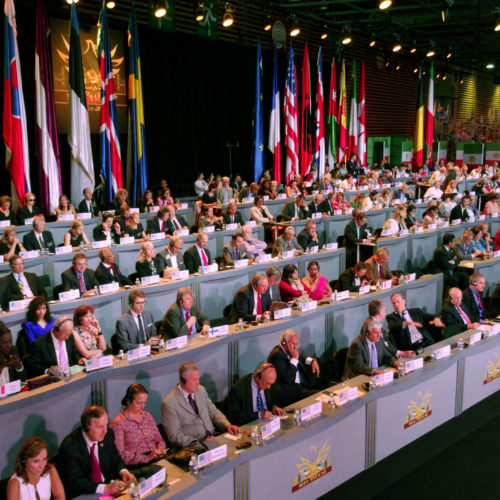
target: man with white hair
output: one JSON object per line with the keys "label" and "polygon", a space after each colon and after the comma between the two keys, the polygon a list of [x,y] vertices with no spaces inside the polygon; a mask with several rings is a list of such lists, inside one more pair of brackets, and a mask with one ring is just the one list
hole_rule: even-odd
{"label": "man with white hair", "polygon": [[230,187],[229,182],[229,177],[225,176],[226,177],[222,177],[222,185],[217,188],[216,193],[216,199],[218,204],[229,204],[230,200],[234,199],[233,192],[233,188]]}
{"label": "man with white hair", "polygon": [[458,288],[454,287],[449,289],[449,302],[443,306],[441,313],[442,322],[446,325],[443,332],[443,337],[447,338],[470,329],[477,328],[480,324],[480,323],[472,321],[470,312],[462,303],[462,291]]}

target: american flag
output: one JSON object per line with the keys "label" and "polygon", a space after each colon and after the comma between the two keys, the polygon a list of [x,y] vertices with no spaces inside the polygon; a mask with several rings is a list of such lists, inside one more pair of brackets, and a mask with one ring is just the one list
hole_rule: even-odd
{"label": "american flag", "polygon": [[296,86],[296,68],[294,64],[294,58],[293,47],[290,46],[286,85],[285,90],[285,101],[284,105],[285,123],[286,164],[286,182],[289,183],[291,179],[298,171],[298,112]]}
{"label": "american flag", "polygon": [[317,69],[318,71],[317,75],[316,105],[316,130],[315,153],[315,162],[319,179],[323,178],[325,167],[325,151],[324,110],[324,96],[323,87],[322,64],[322,54],[321,47],[319,47],[317,62]]}

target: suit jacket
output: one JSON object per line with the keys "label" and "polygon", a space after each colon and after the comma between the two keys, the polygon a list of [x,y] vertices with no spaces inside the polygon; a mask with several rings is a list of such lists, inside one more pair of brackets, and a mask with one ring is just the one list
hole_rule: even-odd
{"label": "suit jacket", "polygon": [[[174,233],[177,229],[171,219],[172,218],[168,218],[166,222],[166,225],[167,229],[166,233],[173,235]],[[176,214],[176,218],[182,229],[183,228],[189,227],[186,221],[182,216]]]}
{"label": "suit jacket", "polygon": [[40,214],[40,212],[39,208],[35,205],[33,205],[32,210],[33,208],[32,212],[29,211],[26,205],[22,207],[20,207],[17,211],[17,223],[20,225],[25,225],[25,220],[33,217]]}
{"label": "suit jacket", "polygon": [[[380,279],[380,275],[378,267],[378,264],[376,260],[375,255],[374,255],[364,262],[367,266],[366,279],[370,281],[373,285]],[[384,279],[391,279],[393,276],[389,266],[388,261],[381,264]]]}
{"label": "suit jacket", "polygon": [[[128,311],[116,321],[116,338],[119,345],[118,349],[123,349],[125,352],[138,347],[138,345],[144,343],[144,339],[140,337],[139,329],[130,311]],[[156,335],[156,329],[153,316],[149,311],[143,311],[142,316],[146,340]]]}
{"label": "suit jacket", "polygon": [[450,214],[450,221],[454,220],[459,219],[463,221],[467,221],[469,219],[469,215],[466,209],[465,210],[459,202],[451,211]]}
{"label": "suit jacket", "polygon": [[[22,371],[18,371],[15,367],[12,367],[8,369],[9,375],[9,380],[10,382],[18,380],[25,381],[27,377],[27,370],[23,363]],[[16,347],[12,345],[11,351],[7,354],[16,356],[17,358],[21,360],[21,356],[20,356]]]}
{"label": "suit jacket", "polygon": [[[155,257],[156,268],[157,268],[160,274],[168,267],[172,268],[173,267],[171,259],[172,255],[167,247],[159,252]],[[179,270],[185,270],[186,268],[183,258],[182,252],[178,252],[176,255],[177,266]]]}
{"label": "suit jacket", "polygon": [[302,254],[303,250],[296,237],[289,241],[286,240],[284,235],[282,235],[276,239],[272,252],[272,255],[275,256],[285,251],[288,251],[288,245],[290,245],[290,250],[299,250]]}
{"label": "suit jacket", "polygon": [[[448,249],[441,243],[435,250],[433,256],[434,264],[436,268],[442,271],[445,276],[451,276],[457,268],[459,262],[455,250],[452,248]],[[454,260],[454,265],[449,262],[450,260]]]}
{"label": "suit jacket", "polygon": [[[62,285],[65,291],[76,289],[80,290],[80,284],[77,276],[72,267],[61,273]],[[93,270],[88,268],[83,272],[85,285],[87,291],[92,290],[95,286],[99,286],[99,283],[96,278]]]}
{"label": "suit jacket", "polygon": [[119,268],[114,263],[112,266],[113,272],[113,276],[105,265],[101,261],[95,271],[95,277],[99,284],[108,284],[114,281],[118,281],[120,287],[134,284],[126,276],[122,274]]}
{"label": "suit jacket", "polygon": [[[47,369],[58,364],[57,357],[52,339],[51,333],[50,331],[38,337],[34,342],[30,343],[29,351],[29,355],[27,359],[28,371],[31,377],[33,377],[44,374]],[[73,335],[70,335],[68,339],[65,342],[68,360],[68,364],[71,366],[77,364],[80,358],[78,351],[77,351]]]}
{"label": "suit jacket", "polygon": [[329,213],[333,214],[335,209],[328,199],[326,197],[321,203],[319,207],[321,209],[317,211],[319,211],[323,213]]}
{"label": "suit jacket", "polygon": [[[89,212],[86,200],[83,199],[78,205],[77,208],[77,213],[87,213]],[[94,218],[95,217],[98,216],[99,212],[99,208],[96,202],[92,199],[91,204],[91,210],[90,212]]]}
{"label": "suit jacket", "polygon": [[[179,337],[186,335],[191,335],[190,331],[186,324],[186,320],[182,310],[178,304],[174,303],[168,309],[163,318],[160,330],[160,334],[165,334],[169,339]],[[196,331],[199,332],[205,324],[209,324],[209,318],[193,303],[190,312],[191,315],[196,317]]]}
{"label": "suit jacket", "polygon": [[[254,411],[253,406],[252,386],[251,385],[253,374],[251,373],[239,379],[231,389],[223,404],[225,413],[228,419],[235,425],[243,425],[258,419],[259,418],[258,411]],[[276,402],[271,389],[264,390],[265,403],[267,410],[272,411],[273,407],[277,406]]]}
{"label": "suit jacket", "polygon": [[[448,338],[457,334],[466,331],[471,327],[469,325],[465,324],[461,316],[454,305],[450,301],[443,306],[441,313],[441,318],[445,326],[443,333],[443,338]],[[460,306],[463,311],[469,318],[472,323],[471,314],[462,302]]]}
{"label": "suit jacket", "polygon": [[[8,309],[9,301],[23,300],[24,296],[21,292],[19,285],[12,273],[11,273],[0,279],[3,281],[4,287],[2,287],[4,290],[2,301],[2,306],[4,309]],[[42,288],[38,284],[37,275],[33,273],[25,272],[23,273],[34,296],[45,295],[42,291]]]}
{"label": "suit jacket", "polygon": [[[85,441],[83,435],[82,427],[79,426],[68,435],[64,439],[60,446],[57,461],[57,469],[61,477],[65,490],[68,499],[87,494],[95,494],[97,488],[99,483],[92,481],[92,475],[91,458]],[[113,431],[108,429],[103,441],[99,443],[98,448],[99,465],[106,484],[115,479],[121,479],[120,471],[126,468],[115,445]]]}
{"label": "suit jacket", "polygon": [[[348,290],[352,292],[358,292],[360,287],[355,284],[355,280],[356,276],[353,267],[352,267],[345,270],[340,274],[338,282],[338,287],[339,291],[343,291]],[[360,283],[363,279],[365,278],[360,278]]]}
{"label": "suit jacket", "polygon": [[297,240],[299,244],[304,250],[304,252],[307,248],[311,248],[317,245],[320,250],[325,242],[324,232],[318,232],[318,243],[314,242],[312,238],[307,232],[305,228],[299,232],[297,236]]}
{"label": "suit jacket", "polygon": [[[241,318],[246,321],[251,321],[256,319],[256,315],[253,312],[255,306],[253,286],[249,283],[238,290],[234,298],[231,308],[228,320],[229,324],[237,323],[239,318]],[[268,293],[264,293],[261,297],[262,312],[269,311],[272,302]]]}
{"label": "suit jacket", "polygon": [[495,289],[490,299],[490,315],[492,318],[496,318],[500,313],[500,283]]}
{"label": "suit jacket", "polygon": [[[381,335],[381,339],[384,343],[386,348],[393,357],[397,357],[398,348],[396,348],[394,343],[390,340],[388,330],[382,329]],[[366,336],[368,332],[368,328],[369,324],[375,321],[372,317],[368,316],[365,320],[362,325],[360,332],[360,336]]]}
{"label": "suit jacket", "polygon": [[[282,209],[282,220],[287,221],[291,221],[295,216],[295,207],[296,205],[294,201],[292,201],[285,204]],[[301,207],[298,207],[298,214],[300,219],[307,219],[309,216],[309,211]]]}
{"label": "suit jacket", "polygon": [[[136,272],[140,278],[154,275],[153,274],[153,271],[149,262],[145,260],[141,262],[137,261],[136,264]],[[153,257],[152,261],[151,261],[155,269],[156,274],[160,275],[161,273],[160,271],[161,263]]]}
{"label": "suit jacket", "polygon": [[[360,374],[371,375],[373,374],[373,369],[370,364],[370,354],[367,340],[365,336],[359,335],[353,342],[349,348],[346,358],[346,362],[344,372],[344,378],[353,378]],[[390,353],[384,343],[382,337],[376,344],[378,366],[385,365],[393,366],[396,360]]]}
{"label": "suit jacket", "polygon": [[324,200],[318,205],[315,204],[314,200],[308,204],[308,209],[310,214],[318,213],[322,213],[322,207],[325,200]]}
{"label": "suit jacket", "polygon": [[177,387],[164,398],[161,405],[161,422],[168,439],[171,443],[179,446],[184,447],[195,441],[203,441],[206,435],[206,430],[214,435],[216,429],[224,432],[229,422],[223,413],[217,409],[209,397],[204,387],[199,385],[198,390],[192,395],[198,408],[198,413],[195,412],[185,397]]}
{"label": "suit jacket", "polygon": [[[28,251],[37,250],[41,250],[39,242],[33,229],[24,235],[23,240],[23,244],[24,248]],[[45,243],[45,249],[46,247],[50,253],[55,253],[55,243],[51,232],[47,230],[42,232],[42,236]]]}
{"label": "suit jacket", "polygon": [[[227,265],[234,265],[234,261],[238,259],[237,253],[236,255],[237,250],[231,242],[230,242],[224,246],[223,250],[222,255]],[[245,245],[244,244],[238,249],[239,255],[239,259],[245,259],[250,257],[247,254]]]}
{"label": "suit jacket", "polygon": [[[242,227],[244,224],[244,222],[241,214],[238,210],[234,215],[234,222],[232,223],[239,223]],[[228,214],[226,210],[222,214],[223,220],[223,224],[231,224],[231,218],[230,214]]]}
{"label": "suit jacket", "polygon": [[282,301],[279,287],[279,282],[276,283],[276,284],[271,287],[269,287],[266,293],[268,293],[270,297],[272,302],[280,302]]}
{"label": "suit jacket", "polygon": [[[399,313],[394,312],[386,315],[386,320],[388,324],[390,339],[393,344],[400,350],[413,350],[409,328],[407,325],[404,329],[403,324],[404,320]],[[412,320],[422,324],[422,328],[417,328],[423,337],[423,347],[434,344],[432,336],[425,325],[434,319],[436,316],[426,313],[420,309],[416,308],[407,310]]]}
{"label": "suit jacket", "polygon": [[345,248],[356,251],[356,243],[366,238],[367,238],[367,224],[363,224],[359,229],[359,239],[357,233],[357,227],[353,219],[346,226],[344,230],[344,241],[343,243]]}
{"label": "suit jacket", "polygon": [[[162,232],[160,228],[161,226],[161,222],[157,215],[155,215],[147,219],[146,233],[149,234],[161,233]],[[169,233],[169,230],[167,220],[165,220],[164,229],[164,233],[168,234],[172,234],[174,233]]]}
{"label": "suit jacket", "polygon": [[[224,189],[226,189],[222,186],[218,186],[216,190],[216,198],[218,203],[222,205],[224,202]],[[228,200],[234,198],[233,193],[233,188],[229,186],[228,185],[227,190],[228,190],[227,197]]]}
{"label": "suit jacket", "polygon": [[[191,275],[197,272],[200,266],[204,265],[203,264],[199,255],[196,245],[191,246],[193,247],[188,248],[184,254],[184,262],[186,267]],[[208,263],[210,264],[212,260],[209,250],[205,246],[204,250],[207,257]]]}
{"label": "suit jacket", "polygon": [[[93,240],[97,242],[98,241],[104,241],[106,240],[106,236],[103,229],[102,224],[99,224],[93,228]],[[119,244],[119,239],[120,241],[121,234],[117,233],[113,225],[111,228],[111,237],[116,244]]]}
{"label": "suit jacket", "polygon": [[[470,313],[469,317],[472,322],[480,322],[480,312],[472,290],[468,287],[463,293],[462,304]],[[485,304],[484,298],[482,293],[479,293],[483,307],[483,319],[491,318]]]}

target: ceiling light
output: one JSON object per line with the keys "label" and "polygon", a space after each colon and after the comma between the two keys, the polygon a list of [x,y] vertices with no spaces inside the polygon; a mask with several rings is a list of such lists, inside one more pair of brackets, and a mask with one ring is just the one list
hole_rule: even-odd
{"label": "ceiling light", "polygon": [[352,38],[350,34],[347,34],[343,36],[342,40],[342,44],[346,45],[352,42]]}
{"label": "ceiling light", "polygon": [[492,63],[488,63],[486,66],[487,69],[492,69],[496,66]]}
{"label": "ceiling light", "polygon": [[418,68],[414,68],[413,72],[416,73],[418,72]]}
{"label": "ceiling light", "polygon": [[67,3],[71,5],[71,4],[75,4],[78,3],[78,0],[66,0]]}
{"label": "ceiling light", "polygon": [[500,17],[496,22],[494,29],[494,31],[500,31]]}
{"label": "ceiling light", "polygon": [[443,74],[443,79],[442,77],[443,81],[447,79],[447,75],[445,74]]}
{"label": "ceiling light", "polygon": [[451,50],[446,54],[446,58],[449,59],[451,58],[453,54],[452,54]]}
{"label": "ceiling light", "polygon": [[351,28],[349,24],[344,24],[342,28],[341,44],[346,45],[352,42],[352,39]]}
{"label": "ceiling light", "polygon": [[439,79],[441,76],[442,75],[438,72],[436,75],[436,79]]}
{"label": "ceiling light", "polygon": [[379,8],[382,10],[388,9],[392,4],[392,0],[380,0],[379,4]]}
{"label": "ceiling light", "polygon": [[222,22],[223,27],[230,27],[234,22],[233,11],[234,13],[234,8],[230,3],[226,3],[225,6],[225,11],[223,15]]}
{"label": "ceiling light", "polygon": [[324,24],[323,29],[321,36],[320,35],[321,40],[323,40],[327,38],[328,36],[327,30],[327,26],[325,25]]}
{"label": "ceiling light", "polygon": [[430,49],[427,53],[426,56],[428,57],[432,57],[436,54],[435,53],[434,49]]}
{"label": "ceiling light", "polygon": [[291,37],[295,37],[299,35],[300,33],[300,27],[296,16],[293,14],[290,19],[291,28],[290,29],[290,35]]}
{"label": "ceiling light", "polygon": [[400,66],[398,63],[395,69],[396,69],[397,72],[400,68]]}
{"label": "ceiling light", "polygon": [[416,52],[417,51],[416,47],[412,47],[414,48],[411,48],[410,53],[412,54]]}
{"label": "ceiling light", "polygon": [[106,7],[109,9],[113,9],[116,5],[115,1],[113,0],[108,0],[106,3]]}
{"label": "ceiling light", "polygon": [[464,83],[464,79],[462,78],[460,78],[459,84],[462,85]]}
{"label": "ceiling light", "polygon": [[369,44],[370,47],[374,47],[376,45],[376,41],[375,40],[371,40]]}
{"label": "ceiling light", "polygon": [[395,42],[397,43],[393,46],[392,51],[394,52],[398,52],[402,49],[402,45],[399,42]]}
{"label": "ceiling light", "polygon": [[272,26],[271,20],[271,16],[267,14],[264,25],[264,30],[267,31],[271,30]]}
{"label": "ceiling light", "polygon": [[155,17],[160,18],[165,17],[167,13],[167,9],[164,0],[155,0],[153,3],[153,12]]}
{"label": "ceiling light", "polygon": [[198,22],[202,22],[205,18],[204,2],[197,2],[197,6],[195,12],[195,20]]}

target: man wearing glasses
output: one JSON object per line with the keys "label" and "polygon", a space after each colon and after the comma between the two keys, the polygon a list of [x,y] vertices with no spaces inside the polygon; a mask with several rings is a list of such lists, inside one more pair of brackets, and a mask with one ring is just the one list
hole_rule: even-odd
{"label": "man wearing glasses", "polygon": [[186,268],[183,258],[183,255],[181,251],[183,247],[183,239],[179,236],[173,236],[169,241],[168,246],[157,254],[155,258],[156,262],[156,266],[160,273],[164,273],[164,278],[171,278],[172,271],[185,270]]}

